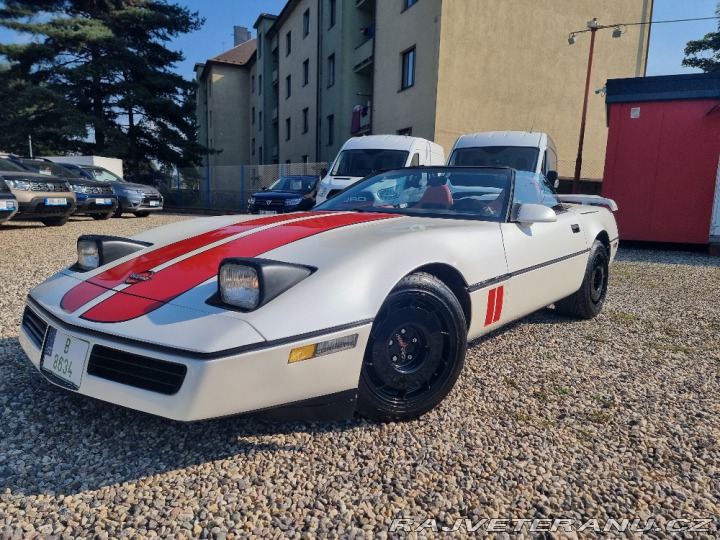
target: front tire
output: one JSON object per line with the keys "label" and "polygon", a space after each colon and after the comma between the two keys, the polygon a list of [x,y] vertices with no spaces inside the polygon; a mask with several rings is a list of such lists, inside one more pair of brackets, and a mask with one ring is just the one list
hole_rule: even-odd
{"label": "front tire", "polygon": [[107,220],[115,214],[111,211],[110,213],[102,214],[92,214],[91,217],[95,220]]}
{"label": "front tire", "polygon": [[136,211],[138,212],[134,212],[134,214],[136,217],[143,218],[147,217],[151,214],[150,213],[149,211]]}
{"label": "front tire", "polygon": [[607,294],[609,273],[609,257],[607,249],[599,240],[595,240],[591,248],[584,278],[579,290],[567,297],[555,303],[556,310],[559,314],[582,319],[591,319],[597,316],[601,311]]}
{"label": "front tire", "polygon": [[419,417],[442,401],[452,389],[463,367],[467,344],[466,319],[457,298],[443,282],[426,273],[416,273],[402,279],[390,293],[380,309],[373,325],[365,353],[360,379],[357,406],[358,413],[372,420],[383,421],[411,420]]}

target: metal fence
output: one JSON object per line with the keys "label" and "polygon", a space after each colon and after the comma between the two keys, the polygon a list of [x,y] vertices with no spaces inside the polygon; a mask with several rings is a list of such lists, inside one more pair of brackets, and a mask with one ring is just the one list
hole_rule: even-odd
{"label": "metal fence", "polygon": [[160,180],[159,187],[165,198],[165,207],[172,208],[223,210],[245,212],[247,207],[247,200],[252,193],[268,187],[280,177],[290,175],[313,175],[324,176],[329,165],[326,161],[316,163],[291,163],[281,164],[224,166],[184,169],[178,170],[172,178],[166,177]]}

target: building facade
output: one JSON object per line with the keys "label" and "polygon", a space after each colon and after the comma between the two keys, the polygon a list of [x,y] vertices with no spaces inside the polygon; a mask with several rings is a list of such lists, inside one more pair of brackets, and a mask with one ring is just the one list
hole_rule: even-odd
{"label": "building facade", "polygon": [[[234,143],[250,149],[249,163],[275,163],[332,160],[347,137],[366,134],[407,134],[435,140],[448,154],[455,139],[463,133],[493,130],[529,130],[550,132],[558,146],[562,175],[571,175],[578,142],[590,37],[589,32],[577,34],[575,45],[568,45],[568,34],[586,28],[587,21],[596,17],[600,25],[610,25],[597,32],[590,90],[601,89],[608,78],[641,77],[645,74],[650,24],[652,9],[652,0],[567,0],[553,2],[533,0],[502,2],[491,0],[290,0],[278,16],[263,14],[257,20],[257,53],[248,60],[246,88],[237,88],[236,102],[250,104],[247,141]],[[591,92],[588,106],[583,178],[600,178],[607,137],[603,99]]]}

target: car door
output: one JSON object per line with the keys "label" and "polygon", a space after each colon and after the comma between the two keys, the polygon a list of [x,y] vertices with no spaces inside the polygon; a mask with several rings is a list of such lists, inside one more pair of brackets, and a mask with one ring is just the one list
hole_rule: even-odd
{"label": "car door", "polygon": [[521,223],[510,221],[501,225],[509,275],[505,293],[504,312],[508,318],[516,318],[548,305],[574,292],[580,287],[586,266],[588,249],[586,238],[578,215],[564,207],[558,200],[544,175],[517,172],[515,180],[513,207],[516,211],[520,204],[541,204],[552,208],[558,220],[551,222]]}

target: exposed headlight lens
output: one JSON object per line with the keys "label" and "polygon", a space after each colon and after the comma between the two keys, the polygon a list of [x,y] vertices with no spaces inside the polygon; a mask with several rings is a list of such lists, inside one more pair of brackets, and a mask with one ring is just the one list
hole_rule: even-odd
{"label": "exposed headlight lens", "polygon": [[250,310],[254,309],[259,305],[260,297],[260,290],[257,272],[254,268],[235,264],[224,264],[220,267],[219,278],[219,288],[223,302],[243,309]]}
{"label": "exposed headlight lens", "polygon": [[26,191],[30,190],[30,183],[26,181],[20,180],[14,180],[6,179],[5,182],[11,189],[15,189],[19,190]]}
{"label": "exposed headlight lens", "polygon": [[85,189],[83,186],[77,185],[72,185],[72,191],[73,191],[77,193],[85,193]]}
{"label": "exposed headlight lens", "polygon": [[77,263],[80,268],[85,271],[92,270],[98,267],[100,263],[100,255],[97,241],[84,239],[80,238],[77,243],[78,259]]}
{"label": "exposed headlight lens", "polygon": [[250,197],[248,200],[248,204],[253,205],[255,204],[256,200],[254,197]]}
{"label": "exposed headlight lens", "polygon": [[285,206],[295,206],[300,204],[303,200],[303,198],[297,198],[293,199],[289,199],[284,202]]}
{"label": "exposed headlight lens", "polygon": [[323,185],[321,185],[318,190],[318,196],[323,197],[327,195],[328,190],[327,186]]}
{"label": "exposed headlight lens", "polygon": [[71,186],[69,182],[65,181],[63,184],[66,191],[70,191],[72,190]]}

